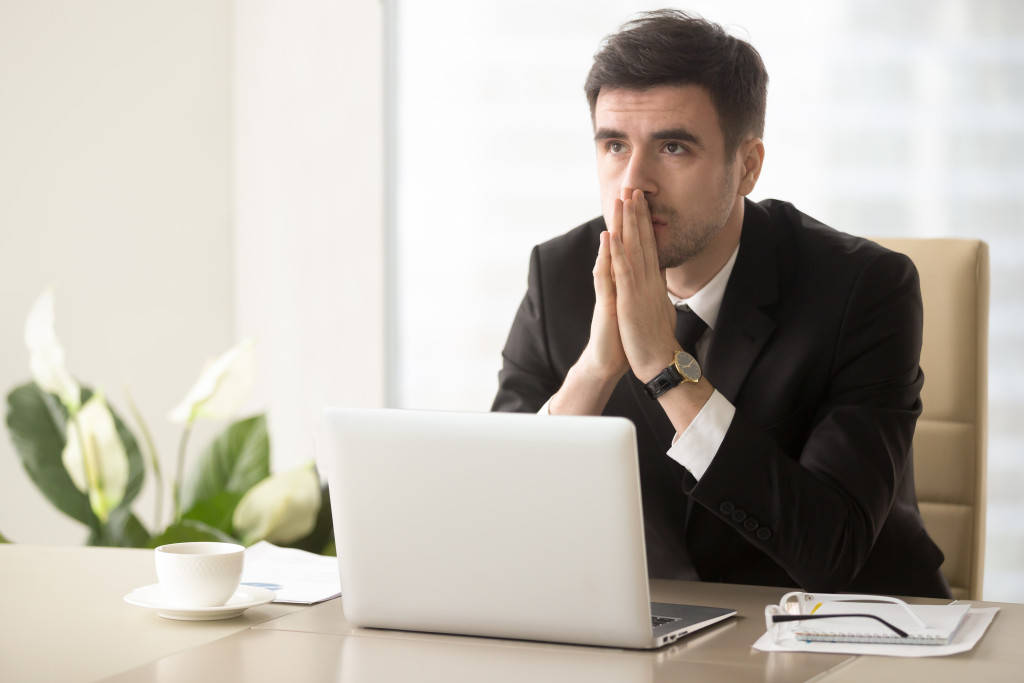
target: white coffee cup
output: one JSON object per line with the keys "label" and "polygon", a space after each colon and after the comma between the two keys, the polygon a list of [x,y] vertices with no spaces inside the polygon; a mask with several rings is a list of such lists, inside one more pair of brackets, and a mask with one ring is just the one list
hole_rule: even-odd
{"label": "white coffee cup", "polygon": [[240,584],[244,562],[244,547],[237,544],[217,542],[185,542],[158,546],[155,551],[155,561],[157,576],[162,593],[169,604],[178,607],[192,608],[222,606],[231,598]]}

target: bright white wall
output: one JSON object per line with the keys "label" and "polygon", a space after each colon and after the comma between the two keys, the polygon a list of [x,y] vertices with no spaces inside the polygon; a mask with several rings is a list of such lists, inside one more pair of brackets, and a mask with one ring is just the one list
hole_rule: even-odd
{"label": "bright white wall", "polygon": [[[257,338],[260,377],[247,409],[268,412],[274,470],[313,460],[319,414],[326,404],[377,406],[384,402],[385,272],[383,214],[383,64],[381,4],[375,0],[286,2],[282,0],[161,0],[0,0],[0,388],[5,392],[29,378],[22,336],[24,318],[34,298],[50,283],[57,286],[57,326],[72,372],[88,383],[105,386],[116,409],[127,414],[120,386],[127,379],[152,430],[169,474],[180,433],[164,416],[190,387],[204,361],[247,335]],[[30,484],[3,428],[0,440],[0,531],[15,542],[81,543],[85,529],[57,512]],[[146,522],[153,519],[152,476],[134,509]],[[193,457],[220,426],[202,425],[189,443]]]}
{"label": "bright white wall", "polygon": [[[22,324],[33,300],[47,285],[56,286],[56,330],[66,349],[69,368],[85,383],[104,387],[116,410],[127,414],[121,383],[128,381],[169,470],[179,433],[165,415],[185,394],[206,359],[233,344],[230,118],[230,17],[228,0],[0,0],[0,392],[29,380]],[[16,457],[4,426],[0,428],[0,531],[14,541],[43,544],[82,543],[85,528],[56,511],[34,488]],[[151,479],[135,509],[146,521],[152,518]]]}
{"label": "bright white wall", "polygon": [[235,167],[237,328],[241,336],[255,336],[260,362],[257,402],[267,407],[275,468],[284,469],[316,458],[320,414],[325,405],[382,406],[385,389],[385,270],[383,216],[383,58],[380,2],[376,0],[308,0],[298,3],[275,0],[241,0],[235,3]]}

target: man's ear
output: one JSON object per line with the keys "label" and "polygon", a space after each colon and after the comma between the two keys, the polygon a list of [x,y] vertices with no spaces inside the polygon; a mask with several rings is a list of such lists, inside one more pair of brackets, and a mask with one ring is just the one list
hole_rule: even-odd
{"label": "man's ear", "polygon": [[760,138],[752,138],[742,143],[737,153],[740,161],[740,169],[743,174],[740,179],[738,190],[738,195],[745,196],[752,192],[760,175],[765,153],[763,142]]}

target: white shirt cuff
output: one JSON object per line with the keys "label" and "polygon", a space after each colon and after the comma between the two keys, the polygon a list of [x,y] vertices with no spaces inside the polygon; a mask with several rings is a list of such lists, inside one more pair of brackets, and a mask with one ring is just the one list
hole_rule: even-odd
{"label": "white shirt cuff", "polygon": [[712,462],[724,439],[735,413],[735,407],[721,394],[716,389],[712,396],[684,432],[676,435],[667,454],[688,470],[695,479],[700,480]]}

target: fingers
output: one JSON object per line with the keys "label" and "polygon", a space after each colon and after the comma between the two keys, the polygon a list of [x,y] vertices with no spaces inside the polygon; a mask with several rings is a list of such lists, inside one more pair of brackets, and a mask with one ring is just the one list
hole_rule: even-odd
{"label": "fingers", "polygon": [[661,273],[657,251],[657,246],[649,204],[643,192],[639,190],[634,190],[634,202],[636,206],[636,219],[637,229],[645,266],[645,271],[651,275],[657,272],[663,279],[663,273]]}
{"label": "fingers", "polygon": [[617,379],[629,368],[622,346],[617,319],[617,289],[612,267],[611,243],[618,238],[608,231],[601,233],[598,253],[593,272],[596,298],[593,318],[591,324],[591,335],[584,353],[591,376],[605,376]]}
{"label": "fingers", "polygon": [[634,284],[633,275],[634,271],[626,252],[622,237],[615,233],[608,233],[608,251],[610,258],[610,272],[616,284],[615,292],[617,297],[621,296],[628,300],[632,299]]}
{"label": "fingers", "polygon": [[612,225],[608,226],[608,230],[613,234],[619,235],[621,239],[623,220],[623,201],[619,199],[615,199],[613,206]]}
{"label": "fingers", "polygon": [[595,292],[599,302],[610,297],[615,298],[615,286],[612,271],[612,260],[610,250],[610,233],[606,231],[601,233],[598,254],[593,271]]}
{"label": "fingers", "polygon": [[621,226],[621,238],[625,252],[638,273],[643,273],[643,278],[653,282],[661,277],[657,252],[657,245],[649,206],[643,191],[636,189],[623,191],[628,196],[623,200],[616,200],[613,215],[613,221],[617,226]]}
{"label": "fingers", "polygon": [[622,229],[621,238],[623,246],[627,255],[638,269],[642,270],[644,266],[642,247],[637,224],[637,204],[635,198],[637,190],[622,202],[623,210]]}

